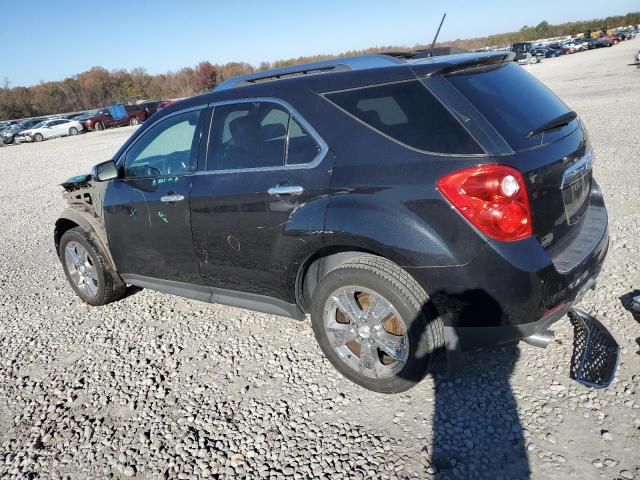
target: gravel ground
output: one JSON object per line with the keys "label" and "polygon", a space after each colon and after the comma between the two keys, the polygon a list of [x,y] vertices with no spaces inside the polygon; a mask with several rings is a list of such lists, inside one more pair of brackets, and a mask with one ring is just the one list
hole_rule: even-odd
{"label": "gravel ground", "polygon": [[625,309],[633,290],[640,288],[640,183],[637,179],[639,144],[640,70],[625,66],[640,46],[640,38],[615,47],[545,61],[529,68],[585,119],[596,154],[596,172],[610,210],[611,248],[597,288],[583,299],[582,307],[602,319],[622,345],[617,378],[607,390],[590,390],[568,378],[573,333],[568,320],[556,325],[556,340],[544,351],[525,344],[467,353],[463,370],[454,379],[428,379],[404,395],[388,396],[368,392],[346,381],[323,359],[308,323],[192,301],[146,290],[132,291],[122,301],[95,309],[80,302],[67,285],[52,245],[52,225],[63,204],[59,182],[109,157],[133,130],[126,128],[0,149],[0,477],[5,478],[282,478],[541,478],[640,478],[640,355],[640,320]]}

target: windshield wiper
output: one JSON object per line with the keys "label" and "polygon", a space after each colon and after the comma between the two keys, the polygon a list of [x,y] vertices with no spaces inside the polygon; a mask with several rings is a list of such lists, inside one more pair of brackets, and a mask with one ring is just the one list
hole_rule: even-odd
{"label": "windshield wiper", "polygon": [[575,111],[570,111],[555,118],[534,129],[527,134],[526,137],[529,138],[533,137],[548,131],[562,127],[568,124],[572,121],[578,117]]}

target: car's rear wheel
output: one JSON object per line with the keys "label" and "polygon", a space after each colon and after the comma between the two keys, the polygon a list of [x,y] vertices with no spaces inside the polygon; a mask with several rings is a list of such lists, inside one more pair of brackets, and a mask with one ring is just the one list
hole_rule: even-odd
{"label": "car's rear wheel", "polygon": [[94,127],[96,131],[100,131],[104,130],[104,126],[102,122],[97,122]]}
{"label": "car's rear wheel", "polygon": [[408,273],[391,261],[370,255],[362,255],[344,262],[328,273],[321,279],[313,295],[311,310],[312,324],[315,336],[323,352],[336,369],[347,378],[370,390],[386,393],[397,393],[411,388],[432,371],[444,345],[442,321],[429,304],[427,294]]}
{"label": "car's rear wheel", "polygon": [[91,305],[98,306],[106,304],[118,299],[124,294],[126,286],[120,277],[110,266],[99,249],[89,237],[85,230],[80,227],[76,227],[65,232],[61,239],[59,249],[60,257],[66,277],[76,294],[85,302]]}
{"label": "car's rear wheel", "polygon": [[39,133],[36,133],[33,138],[35,142],[41,142],[43,140],[43,136]]}
{"label": "car's rear wheel", "polygon": [[129,122],[129,123],[131,126],[135,126],[139,124],[140,123],[138,118],[136,117],[132,117]]}
{"label": "car's rear wheel", "polygon": [[75,127],[71,127],[69,130],[69,135],[73,136],[77,134],[78,133],[78,129]]}

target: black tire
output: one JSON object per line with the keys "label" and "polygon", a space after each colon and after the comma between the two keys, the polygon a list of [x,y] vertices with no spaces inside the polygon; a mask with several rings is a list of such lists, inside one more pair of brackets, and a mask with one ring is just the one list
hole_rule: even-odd
{"label": "black tire", "polygon": [[36,133],[33,138],[35,142],[41,142],[44,138],[40,133]]}
{"label": "black tire", "polygon": [[94,126],[94,127],[96,131],[100,131],[104,130],[104,126],[102,122],[97,122]]}
{"label": "black tire", "polygon": [[140,122],[138,118],[134,116],[130,119],[129,124],[131,126],[135,126],[139,124]]}
{"label": "black tire", "polygon": [[[121,298],[127,288],[125,284],[106,259],[98,247],[89,237],[86,231],[80,227],[75,227],[65,232],[61,239],[59,249],[59,254],[65,274],[69,283],[77,295],[85,302],[94,306],[99,306],[107,304]],[[81,245],[86,250],[97,275],[97,293],[92,295],[81,290],[71,277],[71,273],[65,260],[66,248],[71,241]]]}
{"label": "black tire", "polygon": [[[434,369],[444,350],[444,337],[442,320],[428,302],[429,297],[416,281],[403,269],[389,260],[371,255],[360,255],[344,262],[326,274],[320,281],[314,292],[311,304],[311,319],[315,336],[324,354],[336,369],[346,378],[367,389],[383,393],[398,393],[412,388]],[[396,375],[385,378],[372,378],[364,375],[345,363],[331,345],[324,327],[324,307],[331,294],[338,289],[348,285],[353,285],[371,289],[389,301],[403,319],[406,327],[409,350],[406,364]]]}
{"label": "black tire", "polygon": [[73,136],[78,134],[78,129],[75,127],[71,127],[69,130],[69,135]]}

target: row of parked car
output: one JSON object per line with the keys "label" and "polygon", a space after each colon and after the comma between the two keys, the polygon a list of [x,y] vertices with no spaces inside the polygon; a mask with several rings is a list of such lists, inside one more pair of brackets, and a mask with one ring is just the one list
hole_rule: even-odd
{"label": "row of parked car", "polygon": [[614,34],[602,36],[597,38],[572,38],[561,41],[557,41],[545,43],[527,42],[517,43],[512,45],[511,50],[516,53],[516,60],[520,63],[529,63],[533,64],[538,63],[544,58],[550,58],[605,47],[612,47],[622,41],[634,38],[639,31],[630,28],[618,31]]}
{"label": "row of parked car", "polygon": [[0,122],[0,143],[8,144],[26,142],[38,142],[48,139],[62,136],[73,135],[94,130],[98,131],[117,126],[132,125],[137,125],[143,122],[155,112],[174,102],[168,101],[150,101],[131,105],[115,104],[109,107],[80,112],[19,120]]}

